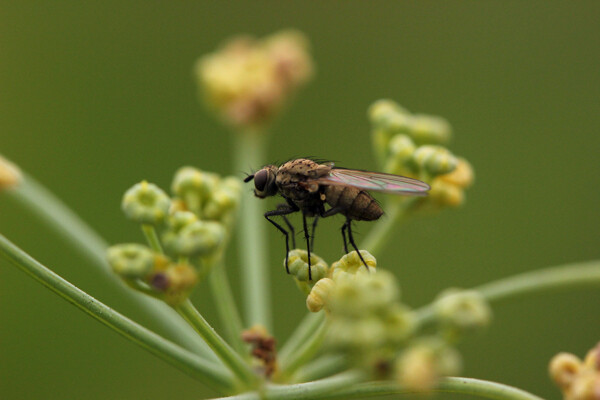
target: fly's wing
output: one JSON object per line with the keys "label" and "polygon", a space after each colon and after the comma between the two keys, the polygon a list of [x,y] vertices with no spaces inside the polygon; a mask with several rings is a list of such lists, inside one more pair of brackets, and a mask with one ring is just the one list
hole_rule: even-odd
{"label": "fly's wing", "polygon": [[376,172],[346,169],[341,169],[333,168],[328,175],[315,180],[320,184],[325,185],[341,185],[339,186],[349,185],[369,191],[373,191],[394,194],[421,196],[427,195],[427,191],[431,188],[429,185],[421,181],[403,176]]}

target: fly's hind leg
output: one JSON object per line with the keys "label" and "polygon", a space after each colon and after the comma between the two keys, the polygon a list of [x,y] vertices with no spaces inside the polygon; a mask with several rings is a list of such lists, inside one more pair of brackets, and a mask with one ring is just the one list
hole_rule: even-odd
{"label": "fly's hind leg", "polygon": [[276,216],[282,216],[286,222],[293,232],[293,228],[285,216],[294,212],[299,211],[298,207],[294,207],[291,205],[283,205],[276,208],[276,210],[265,212],[264,217],[280,231],[284,234],[285,238],[286,252],[285,257],[285,261],[286,271],[289,275],[288,259],[289,255],[289,232],[276,222],[269,217]]}
{"label": "fly's hind leg", "polygon": [[349,242],[357,253],[360,259],[365,266],[368,272],[369,271],[370,271],[368,266],[365,261],[356,245],[353,237],[351,225],[351,219],[347,218],[342,228],[342,233],[344,237],[344,245],[345,243],[345,237],[344,232],[345,228],[347,229]]}

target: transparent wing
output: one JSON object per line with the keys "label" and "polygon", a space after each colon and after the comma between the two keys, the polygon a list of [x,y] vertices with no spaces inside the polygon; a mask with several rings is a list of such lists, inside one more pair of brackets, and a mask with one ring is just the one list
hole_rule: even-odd
{"label": "transparent wing", "polygon": [[322,177],[316,180],[319,184],[328,185],[349,185],[366,190],[393,194],[414,195],[419,196],[426,195],[431,186],[421,181],[403,176],[383,173],[357,170],[333,168],[328,176]]}

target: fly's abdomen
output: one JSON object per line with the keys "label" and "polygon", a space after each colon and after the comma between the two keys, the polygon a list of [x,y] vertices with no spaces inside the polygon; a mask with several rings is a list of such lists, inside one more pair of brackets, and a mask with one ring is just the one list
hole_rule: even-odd
{"label": "fly's abdomen", "polygon": [[374,198],[367,192],[352,186],[342,186],[332,185],[326,187],[324,192],[325,196],[325,201],[332,207],[338,207],[342,209],[342,213],[351,219],[356,220],[377,220],[384,212]]}

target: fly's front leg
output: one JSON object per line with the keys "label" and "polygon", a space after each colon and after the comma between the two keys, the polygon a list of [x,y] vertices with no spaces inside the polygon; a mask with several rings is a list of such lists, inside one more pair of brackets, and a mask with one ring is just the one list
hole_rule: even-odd
{"label": "fly's front leg", "polygon": [[[289,230],[291,234],[292,242],[292,248],[296,248],[295,235],[295,230],[293,226],[290,222],[286,215],[282,215],[282,217]],[[286,210],[290,208],[289,204],[281,204],[277,205],[277,210]]]}
{"label": "fly's front leg", "polygon": [[[288,259],[289,255],[289,232],[276,222],[269,217],[276,216],[283,216],[287,221],[286,215],[300,210],[296,207],[283,205],[282,207],[278,207],[278,209],[264,213],[264,217],[272,224],[281,232],[285,235],[286,252],[285,257],[285,261],[286,271],[289,275]],[[288,220],[289,227],[292,227]],[[293,233],[293,227],[292,230]]]}
{"label": "fly's front leg", "polygon": [[315,233],[319,217],[319,215],[315,215],[312,227],[312,234],[310,242],[311,246],[314,252],[314,243]]}

